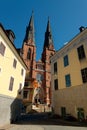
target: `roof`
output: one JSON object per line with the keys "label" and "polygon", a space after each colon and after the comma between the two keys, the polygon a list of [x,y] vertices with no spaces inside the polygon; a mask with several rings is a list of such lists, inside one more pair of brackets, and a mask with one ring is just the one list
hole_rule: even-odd
{"label": "roof", "polygon": [[[72,45],[72,41],[73,43],[76,39],[77,41],[77,37],[78,38],[85,33],[86,30],[87,32],[87,28],[84,28],[84,29],[79,32],[81,33],[79,33],[73,37],[70,41],[58,50],[56,52],[51,58],[51,60],[55,58],[54,57],[66,48]],[[81,26],[81,28],[82,28],[82,27]]]}
{"label": "roof", "polygon": [[[27,67],[25,63],[19,54],[15,46],[11,40],[9,39],[7,31],[6,31],[1,23],[0,22],[0,26],[4,32],[10,42],[12,46],[16,52],[19,58],[20,58],[24,65],[27,70]],[[10,31],[14,34],[13,31],[11,29]],[[14,35],[14,36],[15,36],[16,35]]]}

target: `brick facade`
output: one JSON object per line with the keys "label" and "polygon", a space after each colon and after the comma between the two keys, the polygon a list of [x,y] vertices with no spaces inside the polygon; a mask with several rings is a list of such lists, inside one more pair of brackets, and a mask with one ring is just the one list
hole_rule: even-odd
{"label": "brick facade", "polygon": [[[28,94],[26,98],[24,96],[24,102],[27,102],[31,100],[31,102],[36,103],[34,102],[45,103],[48,105],[52,104],[51,103],[51,72],[50,61],[50,57],[55,53],[52,37],[50,26],[50,23],[48,19],[47,28],[45,33],[45,37],[43,50],[41,58],[39,61],[36,61],[36,49],[34,37],[34,22],[33,15],[32,15],[28,26],[27,28],[25,37],[23,45],[21,51],[22,49],[21,53],[22,51],[22,57],[28,68],[27,73],[29,74],[27,80],[24,81],[29,83],[26,88],[26,85],[25,84],[24,91],[28,91],[29,94]],[[31,98],[30,100],[30,94],[32,90],[33,92]],[[34,82],[34,81],[38,81],[37,82],[36,88]]]}

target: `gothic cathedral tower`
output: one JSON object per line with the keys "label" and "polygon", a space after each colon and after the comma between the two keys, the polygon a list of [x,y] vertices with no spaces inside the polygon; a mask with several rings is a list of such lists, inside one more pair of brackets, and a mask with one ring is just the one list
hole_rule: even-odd
{"label": "gothic cathedral tower", "polygon": [[[23,42],[22,51],[22,57],[28,68],[27,70],[28,74],[29,72],[28,79],[26,75],[25,84],[28,85],[24,87],[24,98],[26,98],[26,101],[30,100],[30,97],[32,97],[32,96],[28,96],[32,93],[32,89],[37,91],[34,91],[33,95],[33,98],[31,98],[33,103],[47,103],[45,104],[50,105],[51,103],[51,68],[50,57],[55,53],[53,41],[51,29],[50,24],[50,22],[48,18],[47,26],[45,34],[45,38],[44,43],[42,55],[41,59],[38,61],[36,61],[36,49],[34,33],[35,33],[34,28],[34,21],[33,12],[32,14],[29,23],[28,27],[26,28],[26,32],[25,37]],[[30,85],[33,84],[33,81],[37,81],[38,86],[37,90],[34,85]],[[33,86],[32,88],[31,90],[31,86]]]}
{"label": "gothic cathedral tower", "polygon": [[45,98],[47,104],[51,104],[51,68],[50,57],[54,55],[55,51],[53,41],[51,29],[50,24],[50,22],[48,18],[47,29],[46,27],[45,37],[43,49],[42,56],[42,61],[44,64],[44,83],[46,96],[46,100]]}
{"label": "gothic cathedral tower", "polygon": [[33,11],[32,13],[28,27],[26,28],[26,32],[25,37],[23,42],[22,51],[22,57],[26,64],[28,68],[30,78],[35,78],[34,72],[36,63],[35,59],[36,61],[36,49],[34,35],[35,31],[34,33],[34,22]]}

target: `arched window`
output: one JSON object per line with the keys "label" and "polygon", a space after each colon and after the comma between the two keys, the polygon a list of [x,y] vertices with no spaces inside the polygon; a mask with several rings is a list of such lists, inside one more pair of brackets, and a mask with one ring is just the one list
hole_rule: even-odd
{"label": "arched window", "polygon": [[31,59],[31,49],[29,48],[27,55],[27,59]]}

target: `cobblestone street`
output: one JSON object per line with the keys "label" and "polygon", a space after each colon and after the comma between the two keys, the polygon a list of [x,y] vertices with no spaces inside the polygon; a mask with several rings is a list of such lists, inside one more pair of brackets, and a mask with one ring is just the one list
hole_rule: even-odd
{"label": "cobblestone street", "polygon": [[82,124],[78,122],[71,122],[65,121],[61,119],[58,119],[50,118],[47,113],[43,113],[39,114],[35,113],[37,114],[22,115],[20,121],[19,121],[14,124],[8,125],[1,128],[0,129],[1,130],[62,130],[60,129],[65,130],[87,130],[87,125],[82,123]]}

